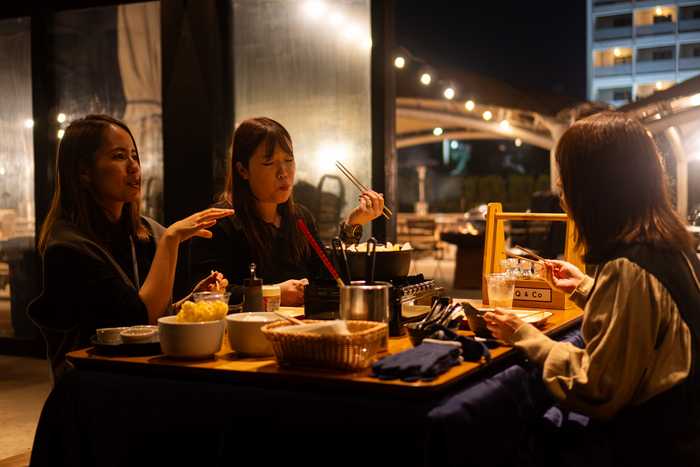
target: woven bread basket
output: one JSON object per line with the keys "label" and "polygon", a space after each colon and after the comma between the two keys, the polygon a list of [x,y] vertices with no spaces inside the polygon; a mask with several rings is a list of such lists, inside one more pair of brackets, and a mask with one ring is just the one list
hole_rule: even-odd
{"label": "woven bread basket", "polygon": [[[295,325],[284,320],[268,324],[262,327],[261,331],[271,343],[280,367],[296,367],[321,368],[348,371],[359,371],[368,367],[377,352],[382,339],[386,334],[388,324],[370,321],[352,320],[346,321],[350,335],[327,335],[309,332],[291,333],[278,331],[282,328]],[[311,323],[324,322],[319,320],[304,320],[305,323]]]}

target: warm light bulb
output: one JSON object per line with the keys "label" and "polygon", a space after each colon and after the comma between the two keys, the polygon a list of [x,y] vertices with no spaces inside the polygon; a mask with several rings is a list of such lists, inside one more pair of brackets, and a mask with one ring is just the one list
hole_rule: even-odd
{"label": "warm light bulb", "polygon": [[343,23],[343,17],[339,14],[336,13],[336,14],[331,15],[329,18],[330,23],[335,26],[337,26]]}
{"label": "warm light bulb", "polygon": [[655,11],[657,15],[661,15],[662,13],[662,11],[660,7],[657,7]]}
{"label": "warm light bulb", "polygon": [[314,17],[318,17],[322,15],[326,10],[326,5],[322,2],[317,0],[313,0],[306,3],[306,9],[310,16]]}
{"label": "warm light bulb", "polygon": [[32,119],[28,119],[25,121],[25,125],[28,129],[29,128],[33,127],[34,123]]}
{"label": "warm light bulb", "polygon": [[614,51],[614,55],[619,57],[621,54],[621,52],[619,48],[615,48]]}
{"label": "warm light bulb", "polygon": [[65,131],[61,129],[61,130],[58,131],[58,138],[61,139],[64,135]]}
{"label": "warm light bulb", "polygon": [[59,113],[57,117],[57,121],[62,123],[63,122],[66,120],[66,115],[62,113]]}
{"label": "warm light bulb", "polygon": [[490,111],[485,111],[483,114],[483,118],[486,120],[490,120],[492,117],[492,115]]}
{"label": "warm light bulb", "polygon": [[522,144],[522,140],[520,138],[516,138],[515,141],[515,143],[516,147],[520,147]]}
{"label": "warm light bulb", "polygon": [[452,99],[454,96],[454,90],[451,88],[449,88],[445,90],[444,94],[447,99]]}
{"label": "warm light bulb", "polygon": [[660,81],[656,83],[656,88],[659,90],[663,89],[662,88],[662,84]]}
{"label": "warm light bulb", "polygon": [[473,101],[469,100],[471,101],[467,101],[465,105],[466,109],[470,111],[473,110],[475,105]]}
{"label": "warm light bulb", "polygon": [[426,85],[430,83],[431,79],[430,75],[426,73],[424,74],[423,74],[421,78],[421,82]]}
{"label": "warm light bulb", "polygon": [[442,128],[438,127],[437,127],[433,130],[433,134],[437,136],[441,135],[443,132]]}
{"label": "warm light bulb", "polygon": [[400,57],[397,57],[395,61],[395,66],[399,68],[403,68],[405,64],[405,62],[404,58]]}
{"label": "warm light bulb", "polygon": [[503,120],[501,123],[502,128],[504,128],[505,129],[509,127],[509,124],[507,120]]}

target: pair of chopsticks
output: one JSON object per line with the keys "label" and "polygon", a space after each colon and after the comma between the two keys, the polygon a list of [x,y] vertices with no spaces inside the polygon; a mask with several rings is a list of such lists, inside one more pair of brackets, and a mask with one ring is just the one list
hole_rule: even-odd
{"label": "pair of chopsticks", "polygon": [[[343,164],[336,160],[336,167],[361,191],[369,191],[350,171],[343,166]],[[393,213],[384,205],[384,211],[393,216]],[[382,214],[386,219],[390,219],[389,218],[386,213],[383,212]]]}
{"label": "pair of chopsticks", "polygon": [[532,260],[524,257],[508,253],[506,253],[506,256],[523,260],[533,263],[538,263],[540,260],[545,262],[549,261],[545,259],[536,254],[531,251],[524,248],[516,244],[515,248],[519,249],[532,256],[538,259],[539,261]]}

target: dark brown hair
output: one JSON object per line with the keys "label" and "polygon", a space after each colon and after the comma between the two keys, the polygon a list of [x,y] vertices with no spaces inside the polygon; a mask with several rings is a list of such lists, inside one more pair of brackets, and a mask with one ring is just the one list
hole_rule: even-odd
{"label": "dark brown hair", "polygon": [[585,260],[590,263],[601,263],[622,246],[638,243],[647,243],[659,248],[672,248],[684,251],[694,250],[694,242],[683,221],[670,204],[666,186],[665,174],[656,145],[644,127],[629,115],[619,112],[594,115],[576,122],[563,134],[556,147],[556,156],[569,213],[575,222],[577,235],[577,246],[586,250]]}
{"label": "dark brown hair", "polygon": [[[110,116],[90,114],[73,122],[67,127],[59,145],[56,167],[56,177],[54,194],[49,211],[41,227],[39,237],[39,252],[43,257],[47,244],[49,235],[55,222],[59,220],[68,220],[82,229],[96,242],[107,248],[116,228],[101,208],[96,204],[86,188],[81,185],[80,165],[88,169],[95,164],[94,156],[100,146],[104,131],[112,124],[125,130],[131,138],[136,149],[137,147],[129,128],[122,122]],[[141,241],[148,241],[151,232],[140,222],[140,203],[124,203],[122,215],[128,217],[134,237]]]}
{"label": "dark brown hair", "polygon": [[[236,168],[238,161],[248,170],[250,158],[261,144],[266,146],[265,158],[272,158],[277,148],[293,156],[293,150],[290,135],[280,123],[265,117],[244,120],[235,131],[230,150],[230,164],[224,189],[217,195],[217,201],[231,206],[235,211],[234,218],[243,228],[259,272],[264,275],[273,268],[272,259],[273,241],[272,234],[257,210],[255,198],[250,188],[248,180],[243,179]],[[279,204],[277,208],[292,244],[292,257],[298,263],[308,258],[310,251],[306,238],[297,226],[297,221],[303,218],[301,212],[294,202],[292,193],[285,203]]]}

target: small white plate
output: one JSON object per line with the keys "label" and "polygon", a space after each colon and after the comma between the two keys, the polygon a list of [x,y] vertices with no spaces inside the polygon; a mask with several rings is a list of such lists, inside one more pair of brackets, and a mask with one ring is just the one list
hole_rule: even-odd
{"label": "small white plate", "polygon": [[513,310],[509,310],[513,312],[520,318],[525,322],[537,327],[544,325],[547,321],[554,313],[542,310]]}

